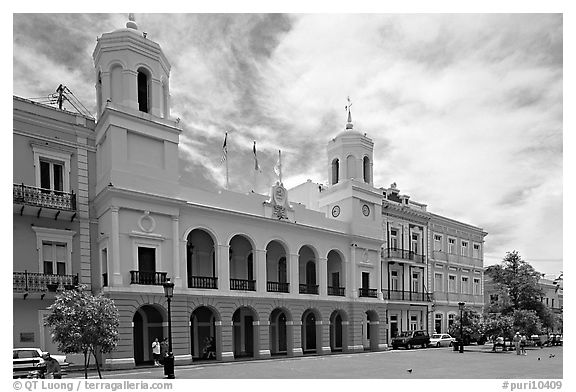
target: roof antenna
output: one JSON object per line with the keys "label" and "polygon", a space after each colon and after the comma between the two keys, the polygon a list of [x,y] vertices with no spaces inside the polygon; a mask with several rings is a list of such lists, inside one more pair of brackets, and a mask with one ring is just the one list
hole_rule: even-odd
{"label": "roof antenna", "polygon": [[64,87],[61,83],[56,90],[56,91],[58,94],[57,100],[58,106],[61,111],[63,103],[63,102],[65,98],[64,93],[65,85]]}

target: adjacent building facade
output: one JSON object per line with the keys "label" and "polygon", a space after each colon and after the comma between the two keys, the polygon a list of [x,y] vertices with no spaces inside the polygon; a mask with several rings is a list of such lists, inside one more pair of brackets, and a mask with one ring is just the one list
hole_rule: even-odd
{"label": "adjacent building facade", "polygon": [[[27,247],[36,232],[29,221],[48,227],[56,224],[69,253],[70,268],[49,270],[39,254],[27,255],[25,260],[37,258],[37,264],[24,264],[14,254],[15,301],[31,301],[18,298],[16,286],[17,271],[63,275],[78,273],[78,282],[89,283],[94,292],[101,292],[114,300],[120,312],[120,339],[118,348],[104,358],[105,367],[131,367],[152,360],[151,342],[167,336],[167,304],[162,285],[169,278],[175,285],[171,319],[175,363],[187,363],[202,358],[208,339],[216,342],[216,360],[225,361],[248,357],[261,358],[385,349],[397,332],[408,330],[446,331],[459,302],[482,308],[483,239],[486,234],[482,229],[427,212],[427,205],[412,201],[393,184],[387,189],[373,185],[373,141],[364,133],[355,131],[350,112],[344,129],[328,142],[326,165],[329,181],[328,186],[309,181],[289,190],[279,181],[272,185],[268,195],[248,194],[227,191],[209,192],[179,183],[178,165],[179,123],[170,118],[170,65],[158,44],[148,39],[131,20],[124,28],[99,36],[94,55],[98,122],[74,120],[70,127],[76,133],[65,148],[77,147],[68,155],[70,163],[82,158],[83,165],[72,163],[68,189],[77,189],[75,207],[57,209],[46,216],[26,204],[21,214],[16,184],[22,183],[15,167],[14,203],[15,231],[30,234],[15,236],[15,246]],[[36,299],[38,310],[46,307],[45,297]],[[16,143],[14,148],[28,148],[26,142]],[[41,238],[37,251],[45,249]]]}

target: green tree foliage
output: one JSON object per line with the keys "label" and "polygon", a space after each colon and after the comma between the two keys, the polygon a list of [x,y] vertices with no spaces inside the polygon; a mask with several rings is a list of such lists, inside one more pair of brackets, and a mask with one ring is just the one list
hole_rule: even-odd
{"label": "green tree foliage", "polygon": [[[468,308],[464,308],[462,315],[462,330],[465,342],[474,341],[479,340],[483,336],[482,329],[482,320],[481,315],[477,312],[473,310]],[[460,338],[460,315],[458,315],[453,323],[449,329],[449,334],[454,337]]]}
{"label": "green tree foliage", "polygon": [[537,285],[542,274],[537,271],[528,263],[521,258],[517,251],[508,252],[500,265],[489,266],[485,272],[494,282],[504,301],[499,311],[503,314],[510,314],[515,310],[523,309],[528,310],[542,311],[542,304],[540,299],[543,295],[542,289]]}
{"label": "green tree foliage", "polygon": [[53,305],[49,307],[50,313],[46,320],[46,324],[51,328],[54,342],[58,343],[58,350],[65,353],[84,353],[84,371],[86,379],[91,353],[94,357],[99,375],[101,379],[100,369],[97,357],[97,352],[106,353],[112,351],[117,346],[118,338],[119,314],[112,300],[101,295],[92,295],[83,285],[76,290],[68,290],[58,295]]}
{"label": "green tree foliage", "polygon": [[533,334],[540,334],[542,329],[542,324],[536,312],[532,310],[524,310],[520,309],[514,311],[511,315],[513,319],[513,324],[515,331],[518,331],[522,334],[528,335],[528,337]]}

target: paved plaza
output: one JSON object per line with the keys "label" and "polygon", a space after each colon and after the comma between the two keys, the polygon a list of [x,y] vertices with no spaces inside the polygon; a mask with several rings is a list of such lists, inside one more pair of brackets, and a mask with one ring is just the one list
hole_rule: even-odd
{"label": "paved plaza", "polygon": [[[562,379],[563,347],[552,347],[540,349],[529,349],[526,356],[519,356],[512,352],[490,352],[490,346],[485,346],[469,346],[464,353],[455,352],[450,348],[434,348],[334,355],[221,363],[203,363],[175,367],[176,379],[345,379]],[[141,368],[130,370],[103,372],[103,378],[150,379],[163,377],[163,368]],[[82,372],[69,373],[66,377],[84,377]],[[91,371],[90,378],[98,377]]]}

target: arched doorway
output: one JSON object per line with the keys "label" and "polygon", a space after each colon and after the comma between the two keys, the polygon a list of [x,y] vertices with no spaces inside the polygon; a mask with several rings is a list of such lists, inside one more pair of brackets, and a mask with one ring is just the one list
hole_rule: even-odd
{"label": "arched doorway", "polygon": [[256,313],[251,309],[247,307],[240,307],[234,312],[232,320],[233,324],[233,338],[234,358],[249,358],[254,357],[257,331],[254,328],[254,321],[257,321]]}
{"label": "arched doorway", "polygon": [[345,294],[344,281],[345,283],[345,276],[343,276],[343,265],[342,258],[338,252],[332,249],[327,256],[327,280],[328,284],[327,291],[328,295],[337,296],[344,296]]}
{"label": "arched doorway", "polygon": [[308,309],[303,313],[302,318],[302,327],[301,331],[302,349],[304,354],[311,354],[318,353],[321,343],[321,339],[319,326],[317,325],[317,321],[320,321],[317,313],[312,309]]}
{"label": "arched doorway", "polygon": [[277,241],[271,241],[266,247],[266,274],[267,286],[266,290],[269,292],[280,292],[289,293],[289,288],[286,258],[286,251],[283,245]]}
{"label": "arched doorway", "polygon": [[134,358],[136,365],[153,363],[152,348],[152,343],[157,337],[160,342],[164,336],[163,329],[164,313],[163,309],[155,305],[142,305],[135,313],[133,317],[133,336]]}
{"label": "arched doorway", "polygon": [[254,269],[253,248],[251,242],[245,237],[241,235],[235,235],[230,241],[229,255],[230,281],[230,290],[254,291],[256,290],[254,277]]}
{"label": "arched doorway", "polygon": [[308,246],[304,246],[300,248],[299,255],[299,293],[304,294],[319,294],[318,290],[317,279],[316,256],[314,251]]}
{"label": "arched doorway", "polygon": [[346,332],[344,326],[345,314],[338,310],[335,310],[330,317],[330,347],[332,352],[342,352],[347,345]]}
{"label": "arched doorway", "polygon": [[190,320],[191,352],[192,358],[195,360],[202,359],[200,360],[216,359],[217,352],[216,354],[217,340],[215,323],[216,321],[216,316],[212,310],[205,306],[200,306],[193,311]]}
{"label": "arched doorway", "polygon": [[191,231],[187,238],[187,254],[186,258],[187,266],[187,284],[189,288],[218,289],[217,282],[216,271],[215,250],[214,241],[210,234],[200,229],[196,229]]}
{"label": "arched doorway", "polygon": [[270,339],[270,345],[271,355],[287,355],[288,350],[287,322],[289,319],[287,314],[282,308],[275,308],[270,315],[270,327],[269,331]]}

